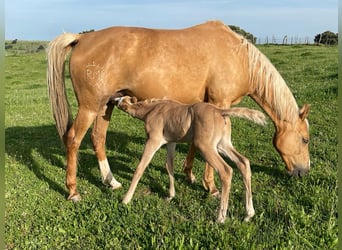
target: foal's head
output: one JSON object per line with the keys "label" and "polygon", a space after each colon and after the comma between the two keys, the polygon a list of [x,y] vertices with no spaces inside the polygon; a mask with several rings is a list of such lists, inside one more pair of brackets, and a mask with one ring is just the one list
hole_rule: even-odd
{"label": "foal's head", "polygon": [[138,102],[138,101],[136,97],[124,96],[123,97],[119,97],[114,99],[114,102],[116,102],[117,107],[122,110],[126,112],[129,112],[129,110],[133,103],[134,104]]}

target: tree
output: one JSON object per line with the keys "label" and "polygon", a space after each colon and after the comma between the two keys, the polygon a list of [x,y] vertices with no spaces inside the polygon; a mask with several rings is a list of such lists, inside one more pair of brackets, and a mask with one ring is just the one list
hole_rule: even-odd
{"label": "tree", "polygon": [[81,34],[88,33],[96,31],[93,29],[89,30],[86,30],[78,33]]}
{"label": "tree", "polygon": [[338,43],[338,33],[335,33],[330,31],[326,31],[320,34],[317,34],[314,39],[314,42],[317,44],[333,45],[337,45]]}
{"label": "tree", "polygon": [[254,44],[256,43],[256,37],[254,37],[254,35],[248,32],[247,32],[239,27],[237,26],[232,25],[228,25],[232,30],[241,35]]}

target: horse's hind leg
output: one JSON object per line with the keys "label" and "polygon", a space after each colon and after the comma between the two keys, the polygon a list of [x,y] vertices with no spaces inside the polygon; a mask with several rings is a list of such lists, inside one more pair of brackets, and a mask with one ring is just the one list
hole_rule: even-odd
{"label": "horse's hind leg", "polygon": [[196,179],[192,171],[193,163],[195,156],[196,148],[195,148],[192,143],[186,158],[183,164],[183,171],[186,175],[186,179],[191,183],[195,183]]}
{"label": "horse's hind leg", "polygon": [[69,195],[68,199],[75,201],[79,201],[81,197],[77,190],[77,183],[76,179],[77,169],[77,153],[82,140],[84,136],[91,124],[94,120],[97,114],[88,110],[80,108],[76,117],[71,127],[66,134],[65,143],[67,151],[67,160],[66,181],[66,185],[69,190]]}
{"label": "horse's hind leg", "polygon": [[92,131],[91,136],[92,141],[95,153],[98,160],[99,166],[101,173],[103,183],[110,185],[114,190],[122,186],[113,176],[110,168],[106,154],[105,148],[106,136],[107,131],[110,120],[114,105],[108,102],[106,110],[104,115],[100,114],[96,117]]}

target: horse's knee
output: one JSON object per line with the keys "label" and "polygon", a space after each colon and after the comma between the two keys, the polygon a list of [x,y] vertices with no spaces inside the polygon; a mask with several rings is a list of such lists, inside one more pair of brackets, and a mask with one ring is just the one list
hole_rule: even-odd
{"label": "horse's knee", "polygon": [[94,131],[92,131],[91,135],[91,139],[93,146],[94,151],[97,151],[103,144],[104,138],[102,138]]}

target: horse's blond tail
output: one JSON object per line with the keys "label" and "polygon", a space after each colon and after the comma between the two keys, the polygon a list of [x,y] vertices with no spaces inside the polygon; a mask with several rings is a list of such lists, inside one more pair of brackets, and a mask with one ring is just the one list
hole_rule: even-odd
{"label": "horse's blond tail", "polygon": [[247,108],[239,107],[232,107],[234,108],[227,109],[222,112],[222,115],[225,116],[239,117],[247,119],[252,121],[256,123],[261,125],[265,125],[266,123],[266,119],[265,115],[261,112],[257,110]]}
{"label": "horse's blond tail", "polygon": [[49,96],[52,113],[54,118],[59,135],[62,141],[64,141],[64,137],[67,131],[70,127],[72,123],[72,116],[70,107],[69,103],[67,99],[64,77],[65,61],[67,56],[73,45],[77,43],[79,36],[78,34],[65,33],[59,36],[55,39],[49,43],[47,50],[47,76],[48,96]]}

